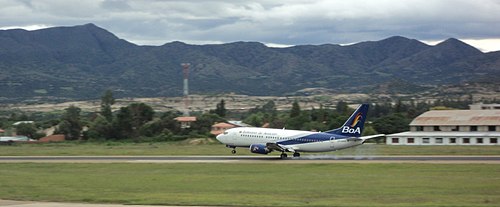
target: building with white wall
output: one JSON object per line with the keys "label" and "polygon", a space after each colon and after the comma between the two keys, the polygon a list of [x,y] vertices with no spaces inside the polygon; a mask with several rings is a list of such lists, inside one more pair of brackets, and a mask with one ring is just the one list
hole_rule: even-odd
{"label": "building with white wall", "polygon": [[500,110],[500,104],[491,104],[475,103],[477,104],[473,104],[469,105],[469,108],[472,110]]}
{"label": "building with white wall", "polygon": [[415,118],[410,124],[410,131],[387,135],[386,143],[390,145],[499,145],[500,131],[500,110],[431,110]]}

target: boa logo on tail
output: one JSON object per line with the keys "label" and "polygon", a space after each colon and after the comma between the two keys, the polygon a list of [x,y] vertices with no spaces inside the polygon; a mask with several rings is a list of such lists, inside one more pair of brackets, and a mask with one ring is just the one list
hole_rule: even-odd
{"label": "boa logo on tail", "polygon": [[358,133],[356,134],[361,134],[361,130],[360,127],[352,128],[351,128],[348,126],[344,126],[342,129],[342,133],[349,134]]}
{"label": "boa logo on tail", "polygon": [[351,125],[349,126],[352,127],[356,126],[359,121],[360,121],[362,117],[362,114],[363,113],[359,112],[354,119]]}
{"label": "boa logo on tail", "polygon": [[361,112],[360,112],[358,113],[357,113],[352,122],[351,125],[342,127],[342,131],[341,132],[345,134],[355,134],[353,133],[361,134],[361,130],[360,127],[355,127],[358,123],[363,117]]}

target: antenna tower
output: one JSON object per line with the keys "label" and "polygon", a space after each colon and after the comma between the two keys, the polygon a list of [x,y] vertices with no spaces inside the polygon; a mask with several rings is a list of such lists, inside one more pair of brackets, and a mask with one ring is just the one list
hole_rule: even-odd
{"label": "antenna tower", "polygon": [[184,116],[189,116],[189,94],[188,85],[189,73],[190,63],[182,63],[181,65],[183,69],[183,76],[184,74],[183,81],[183,90],[184,112]]}

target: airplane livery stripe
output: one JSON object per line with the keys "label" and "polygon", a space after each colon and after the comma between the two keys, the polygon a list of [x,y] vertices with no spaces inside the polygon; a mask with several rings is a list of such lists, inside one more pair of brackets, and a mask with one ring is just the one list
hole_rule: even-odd
{"label": "airplane livery stripe", "polygon": [[283,141],[277,142],[277,144],[288,145],[293,145],[309,143],[317,142],[321,142],[328,141],[332,139],[338,140],[340,139],[344,139],[348,138],[348,137],[336,135],[336,136],[331,135],[333,134],[321,133],[317,133],[313,134]]}

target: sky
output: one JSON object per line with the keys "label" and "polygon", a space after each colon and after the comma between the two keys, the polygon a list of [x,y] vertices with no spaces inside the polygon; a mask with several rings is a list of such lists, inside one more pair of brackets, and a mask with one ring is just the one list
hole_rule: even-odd
{"label": "sky", "polygon": [[57,26],[71,26],[93,23],[130,42],[140,45],[160,45],[174,41],[180,41],[191,44],[216,44],[240,41],[257,41],[273,47],[283,47],[297,45],[339,44],[343,45],[366,41],[375,41],[394,36],[401,36],[422,41],[432,45],[451,37],[459,39],[485,52],[500,50],[500,0],[246,0],[77,0],[0,0],[0,29],[8,29],[19,28],[31,30]]}

